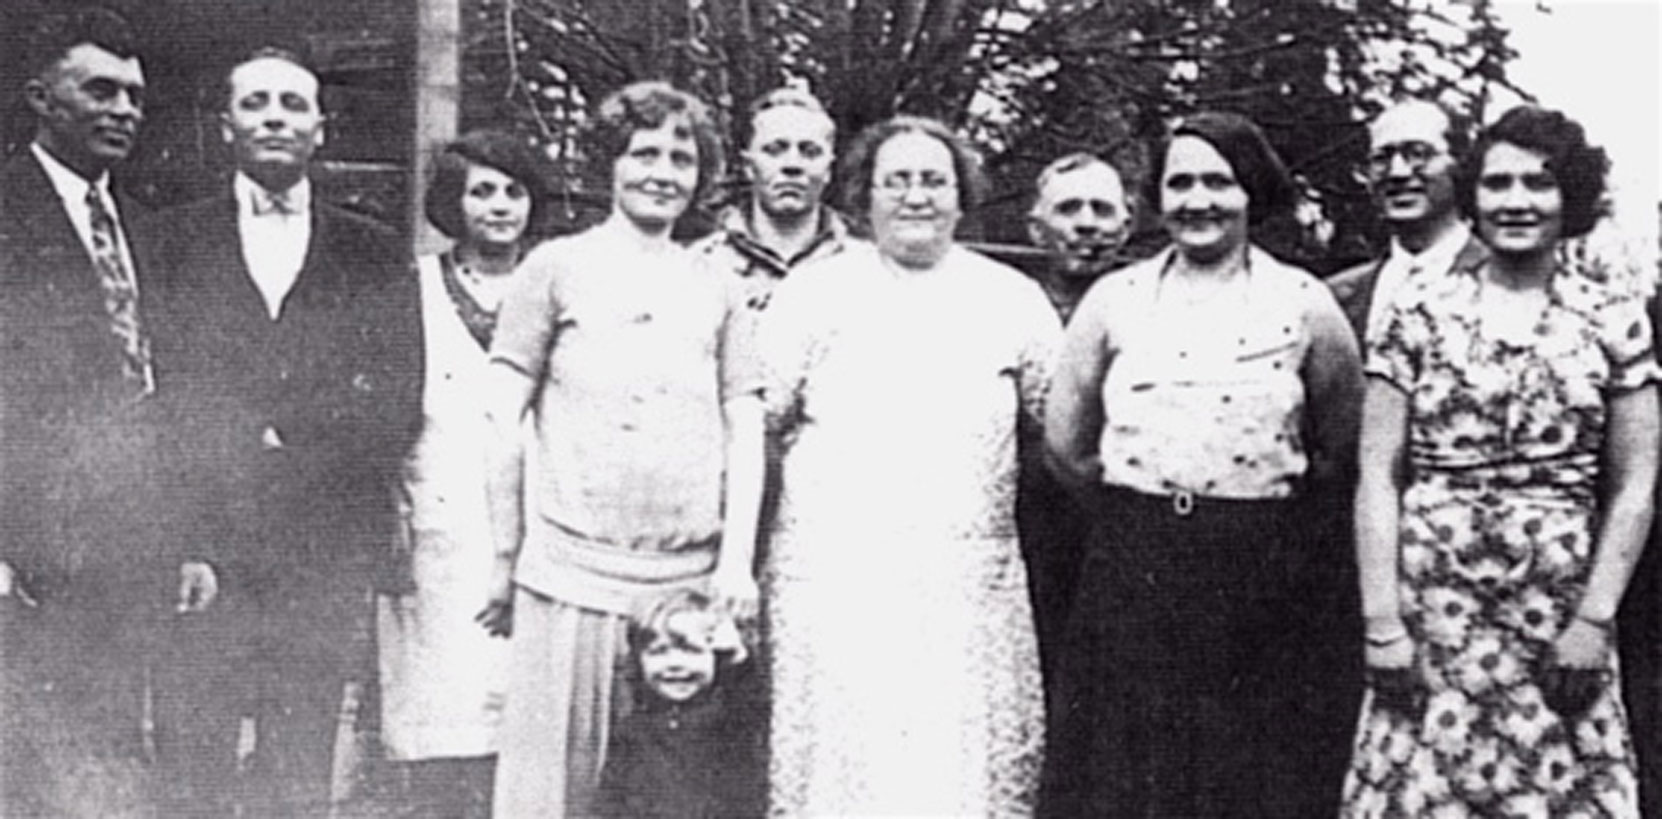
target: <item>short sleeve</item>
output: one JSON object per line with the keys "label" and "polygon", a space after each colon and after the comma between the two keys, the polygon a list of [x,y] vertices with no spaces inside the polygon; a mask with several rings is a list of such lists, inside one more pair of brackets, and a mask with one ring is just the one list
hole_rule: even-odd
{"label": "short sleeve", "polygon": [[1610,368],[1610,379],[1606,389],[1618,393],[1634,390],[1662,379],[1662,368],[1658,364],[1654,348],[1654,331],[1641,299],[1634,297],[1621,297],[1602,307],[1600,319],[1601,343]]}
{"label": "short sleeve", "polygon": [[1366,375],[1386,380],[1404,391],[1410,391],[1419,377],[1422,348],[1428,334],[1424,332],[1426,316],[1417,302],[1398,300],[1390,304],[1384,315],[1382,325],[1377,331],[1367,333],[1363,370]]}
{"label": "short sleeve", "polygon": [[805,384],[817,353],[818,317],[804,291],[810,283],[800,270],[777,287],[766,310],[761,312],[756,320],[755,343],[758,371],[771,427],[783,431],[794,428],[800,419]]}
{"label": "short sleeve", "polygon": [[1050,304],[1034,287],[1031,292],[1032,298],[1021,299],[1025,303],[1019,327],[1016,375],[1024,422],[1030,424],[1033,430],[1043,430],[1046,395],[1050,386],[1050,379],[1061,344],[1061,324]]}
{"label": "short sleeve", "polygon": [[491,361],[505,364],[535,380],[540,380],[546,368],[559,312],[555,291],[560,243],[551,243],[542,246],[525,259],[516,275],[519,279],[504,298],[490,352]]}
{"label": "short sleeve", "polygon": [[719,343],[719,363],[723,401],[738,397],[761,394],[764,386],[764,377],[757,347],[757,329],[761,312],[749,304],[749,292],[735,277],[718,275],[717,280],[723,290],[725,307]]}

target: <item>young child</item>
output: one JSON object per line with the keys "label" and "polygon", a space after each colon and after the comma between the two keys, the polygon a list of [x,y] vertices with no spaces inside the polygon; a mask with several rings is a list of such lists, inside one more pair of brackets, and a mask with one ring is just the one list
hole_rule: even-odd
{"label": "young child", "polygon": [[633,673],[639,674],[640,700],[632,711],[615,725],[602,775],[597,805],[600,816],[610,819],[742,819],[764,815],[766,795],[765,726],[759,713],[747,712],[744,693],[747,653],[731,615],[704,593],[684,589],[662,597],[632,619],[628,636]]}

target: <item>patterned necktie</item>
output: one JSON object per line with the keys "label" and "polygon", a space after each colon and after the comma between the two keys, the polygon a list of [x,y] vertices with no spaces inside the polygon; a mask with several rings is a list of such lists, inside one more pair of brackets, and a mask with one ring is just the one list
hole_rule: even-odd
{"label": "patterned necktie", "polygon": [[284,217],[294,214],[295,210],[293,203],[289,199],[287,191],[273,193],[261,190],[256,190],[252,204],[253,215],[257,216],[276,215]]}
{"label": "patterned necktie", "polygon": [[106,312],[109,316],[111,332],[120,343],[123,376],[142,395],[154,391],[154,380],[148,339],[144,336],[140,322],[136,284],[123,259],[115,223],[96,187],[89,186],[86,203],[89,210],[94,262],[99,274]]}

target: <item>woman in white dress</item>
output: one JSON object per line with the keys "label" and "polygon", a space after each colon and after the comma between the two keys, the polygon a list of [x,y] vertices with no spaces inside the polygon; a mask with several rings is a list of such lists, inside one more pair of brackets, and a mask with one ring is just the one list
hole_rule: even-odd
{"label": "woman in white dress", "polygon": [[862,133],[847,161],[848,212],[864,217],[875,240],[794,272],[778,289],[761,325],[759,347],[767,364],[769,414],[782,437],[781,500],[770,533],[764,585],[772,684],[770,811],[778,816],[1025,816],[1033,811],[1044,743],[1042,687],[1026,575],[1017,541],[1014,508],[1021,449],[1037,445],[1046,372],[1061,326],[1039,286],[1016,271],[953,243],[955,226],[981,190],[974,155],[956,136],[934,120],[897,116]]}
{"label": "woman in white dress", "polygon": [[549,199],[546,179],[534,151],[524,140],[500,131],[475,131],[444,147],[436,158],[424,209],[430,222],[456,242],[450,250],[418,259],[426,352],[423,433],[404,466],[401,495],[404,517],[396,549],[403,569],[378,601],[383,746],[404,782],[412,816],[488,816],[497,727],[503,703],[507,641],[491,637],[473,618],[490,579],[493,555],[482,449],[488,429],[480,396],[497,312],[517,265],[533,241]]}

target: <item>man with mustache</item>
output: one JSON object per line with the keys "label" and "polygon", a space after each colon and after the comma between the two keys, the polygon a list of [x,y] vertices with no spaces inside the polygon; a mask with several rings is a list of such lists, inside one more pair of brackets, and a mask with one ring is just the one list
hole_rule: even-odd
{"label": "man with mustache", "polygon": [[[320,201],[309,175],[325,134],[317,76],[292,53],[264,48],[230,68],[219,125],[234,158],[235,177],[218,196],[167,213],[176,229],[157,248],[158,265],[170,274],[155,303],[163,325],[154,343],[172,434],[169,475],[175,485],[168,532],[178,550],[177,619],[156,679],[157,751],[169,786],[162,816],[232,816],[234,799],[252,816],[322,816],[329,812],[332,761],[344,687],[369,668],[364,633],[376,560],[394,530],[393,478],[419,427],[422,348],[416,278],[408,273],[407,249],[388,228]],[[240,733],[245,716],[254,720],[252,754],[236,791]]]}
{"label": "man with mustache", "polygon": [[1452,271],[1469,269],[1485,259],[1488,250],[1472,233],[1460,216],[1455,193],[1455,178],[1471,139],[1467,128],[1455,115],[1435,103],[1412,99],[1396,103],[1380,114],[1370,127],[1370,153],[1363,169],[1380,215],[1392,234],[1390,249],[1384,258],[1354,266],[1328,280],[1365,350],[1368,334],[1382,328],[1387,306],[1411,278],[1421,275],[1443,275]]}
{"label": "man with mustache", "polygon": [[165,571],[147,535],[152,437],[148,421],[155,385],[149,345],[149,315],[139,309],[154,283],[137,263],[145,237],[137,227],[143,206],[112,187],[110,170],[130,156],[144,115],[145,76],[128,22],[109,10],[92,8],[44,16],[28,39],[24,99],[37,121],[33,140],[0,169],[0,585],[0,811],[18,815],[100,815],[128,810],[127,798],[140,790],[142,664],[146,630],[164,606]]}
{"label": "man with mustache", "polygon": [[1116,254],[1129,235],[1131,224],[1131,205],[1120,173],[1114,166],[1092,154],[1080,152],[1064,156],[1048,164],[1037,177],[1035,198],[1028,215],[1028,231],[1033,244],[1048,252],[1048,261],[1035,275],[1065,324],[1076,305],[1099,276],[1123,262]]}
{"label": "man with mustache", "polygon": [[741,168],[751,188],[748,202],[722,212],[719,230],[697,244],[697,250],[713,263],[735,272],[748,285],[750,306],[763,310],[774,285],[800,264],[841,252],[848,232],[841,217],[822,203],[822,194],[831,180],[836,126],[818,99],[805,91],[783,87],[763,94],[751,104],[740,144],[744,145]]}

